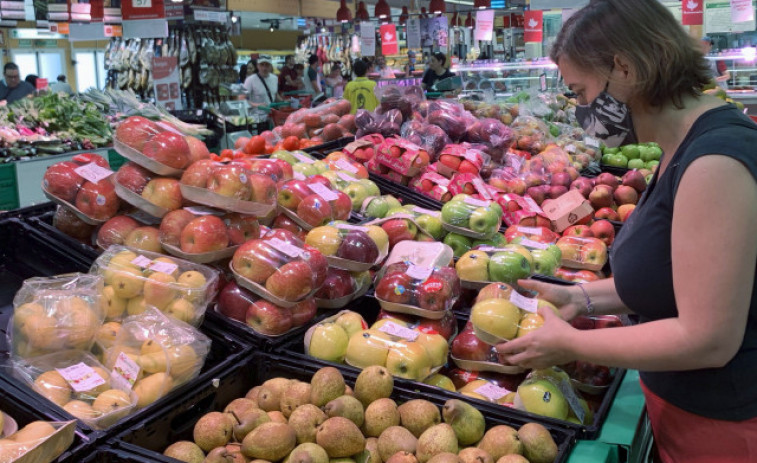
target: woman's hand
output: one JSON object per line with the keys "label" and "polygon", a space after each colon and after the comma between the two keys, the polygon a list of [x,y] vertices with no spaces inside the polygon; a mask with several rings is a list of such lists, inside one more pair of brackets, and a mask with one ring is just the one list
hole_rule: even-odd
{"label": "woman's hand", "polygon": [[518,285],[523,288],[534,291],[538,293],[538,297],[552,303],[558,308],[563,319],[569,321],[582,314],[585,308],[585,302],[580,298],[577,300],[575,289],[579,289],[575,286],[567,286],[547,283],[528,279],[530,280],[519,280]]}

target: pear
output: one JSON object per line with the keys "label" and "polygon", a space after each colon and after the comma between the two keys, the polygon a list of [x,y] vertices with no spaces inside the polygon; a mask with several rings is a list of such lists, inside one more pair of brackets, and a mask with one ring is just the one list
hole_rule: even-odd
{"label": "pear", "polygon": [[509,426],[503,425],[499,425],[491,428],[487,431],[482,439],[478,444],[478,447],[490,454],[495,461],[499,460],[502,456],[510,454],[523,454],[523,445],[518,437],[517,431]]}
{"label": "pear", "polygon": [[485,421],[484,417],[478,409],[467,403],[456,399],[449,399],[442,408],[442,414],[445,422],[452,426],[458,439],[458,443],[462,446],[472,445],[479,441],[484,436],[485,428]]}
{"label": "pear", "polygon": [[523,445],[523,455],[527,458],[530,463],[551,463],[557,458],[558,448],[550,433],[545,427],[537,423],[531,422],[525,424],[519,428],[517,435],[520,441]]}
{"label": "pear", "polygon": [[254,402],[259,408],[258,401],[259,393],[261,386],[255,386],[249,390],[245,396],[245,398],[250,400]]}
{"label": "pear", "polygon": [[94,401],[91,408],[100,415],[99,424],[104,427],[109,426],[125,416],[128,415],[132,408],[132,401],[130,395],[123,391],[118,389],[110,389],[100,394]]}
{"label": "pear", "polygon": [[343,376],[339,370],[333,367],[325,367],[318,370],[313,376],[311,380],[311,393],[310,402],[317,407],[322,407],[332,400],[343,395],[345,390],[345,384]]}
{"label": "pear", "polygon": [[228,414],[220,412],[211,412],[202,416],[197,422],[194,427],[193,434],[194,441],[203,451],[208,452],[217,447],[224,446],[229,442],[233,434],[233,418]]}
{"label": "pear", "polygon": [[203,463],[205,459],[205,455],[202,449],[193,442],[187,441],[179,441],[168,446],[163,453],[165,456],[176,459],[183,462],[190,463]]}
{"label": "pear", "polygon": [[363,369],[356,379],[354,391],[355,397],[366,407],[372,402],[380,398],[387,398],[391,396],[393,389],[394,382],[392,376],[386,368],[382,366],[374,365]]}
{"label": "pear", "polygon": [[176,383],[179,384],[194,377],[199,371],[203,363],[198,357],[191,345],[187,344],[177,345],[167,348],[167,356],[170,367],[170,374]]}
{"label": "pear", "polygon": [[400,405],[398,409],[401,419],[401,425],[409,430],[414,436],[419,437],[427,429],[441,422],[441,416],[439,410],[435,404],[423,399],[414,399]]}
{"label": "pear", "polygon": [[95,336],[96,342],[104,349],[108,349],[114,346],[116,338],[120,331],[121,325],[120,323],[111,321],[103,324],[98,330]]}
{"label": "pear", "polygon": [[316,442],[316,436],[317,428],[329,417],[319,408],[312,404],[306,404],[299,407],[293,411],[289,418],[288,423],[295,431],[297,438],[299,444]]}
{"label": "pear", "polygon": [[386,429],[391,426],[398,426],[400,423],[400,416],[397,405],[394,400],[387,398],[381,398],[371,403],[365,410],[363,427],[362,429],[365,435],[369,437],[378,437]]}
{"label": "pear", "polygon": [[49,422],[43,421],[35,421],[28,424],[8,438],[18,443],[28,443],[32,445],[37,445],[39,440],[44,439],[55,433],[55,429]]}
{"label": "pear", "polygon": [[361,456],[358,460],[358,463],[383,463],[378,449],[378,439],[374,437],[370,437],[366,439],[365,449]]}
{"label": "pear", "polygon": [[43,396],[57,405],[62,406],[69,402],[73,391],[71,387],[59,372],[55,370],[50,370],[39,375],[34,382],[35,389]]}
{"label": "pear", "polygon": [[329,456],[323,448],[314,443],[303,443],[294,448],[285,461],[285,463],[329,463]]}
{"label": "pear", "polygon": [[232,460],[226,447],[224,446],[222,447],[217,447],[209,452],[205,458],[202,463],[228,463]]}
{"label": "pear", "polygon": [[292,381],[289,385],[283,392],[280,401],[280,410],[284,415],[285,417],[289,418],[293,411],[300,406],[306,404],[310,403],[311,389],[312,389],[310,383],[299,381]]}
{"label": "pear", "polygon": [[133,390],[137,397],[137,407],[142,408],[155,402],[169,392],[173,386],[172,378],[165,373],[161,372],[146,377],[136,382]]}
{"label": "pear", "polygon": [[448,452],[445,452],[434,455],[427,463],[460,463],[460,458],[456,454]]}
{"label": "pear", "polygon": [[501,457],[496,463],[532,463],[528,459],[521,455],[517,454],[510,454]]}
{"label": "pear", "polygon": [[235,418],[234,419],[233,433],[236,440],[241,442],[252,430],[264,423],[272,421],[266,412],[258,408],[241,408],[238,406],[233,407],[229,412],[229,405],[224,413],[228,413]]}
{"label": "pear", "polygon": [[469,447],[464,449],[463,449],[458,453],[461,463],[495,463],[493,459],[489,453],[480,448],[474,447]]}
{"label": "pear", "polygon": [[244,398],[237,398],[228,404],[224,409],[224,413],[230,413],[236,416],[237,419],[248,412],[252,409],[258,409],[257,404],[251,400]]}
{"label": "pear", "polygon": [[351,456],[363,451],[365,447],[365,439],[359,428],[350,420],[346,418],[337,416],[328,419],[318,428],[316,436],[316,443],[325,449],[330,458],[338,458]]}
{"label": "pear", "polygon": [[264,423],[257,427],[245,437],[242,443],[242,453],[247,457],[267,460],[272,462],[280,460],[287,456],[294,448],[296,444],[296,435],[293,429],[289,425],[275,422]]}
{"label": "pear", "polygon": [[409,453],[416,453],[418,439],[408,430],[400,426],[391,426],[382,432],[378,439],[378,451],[381,458],[384,461],[388,460],[391,456],[400,451],[405,451]]}
{"label": "pear", "polygon": [[385,463],[418,463],[418,461],[414,454],[404,451],[398,451],[390,457]]}
{"label": "pear", "polygon": [[249,459],[242,454],[241,449],[241,443],[230,443],[225,446],[226,452],[225,460],[221,461],[221,463],[248,463]]}
{"label": "pear", "polygon": [[282,378],[274,378],[264,382],[261,387],[258,393],[258,406],[265,411],[280,411],[280,405],[281,397],[291,381],[290,379]]}
{"label": "pear", "polygon": [[323,409],[326,414],[330,417],[341,416],[351,420],[359,427],[363,425],[364,419],[364,411],[363,406],[359,400],[351,396],[341,396],[329,402]]}
{"label": "pear", "polygon": [[268,411],[267,414],[271,420],[272,422],[276,422],[286,424],[288,423],[288,419],[284,416],[282,412],[278,411]]}
{"label": "pear", "polygon": [[419,463],[426,463],[433,457],[438,454],[446,452],[452,453],[456,455],[459,450],[458,442],[453,428],[449,424],[441,423],[433,426],[424,431],[422,435],[418,438],[418,444],[416,453]]}

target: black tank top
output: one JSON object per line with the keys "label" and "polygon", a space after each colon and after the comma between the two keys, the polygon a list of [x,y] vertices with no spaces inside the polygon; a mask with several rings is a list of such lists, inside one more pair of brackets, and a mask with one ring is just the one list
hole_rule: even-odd
{"label": "black tank top", "polygon": [[[627,307],[640,315],[642,322],[676,317],[678,313],[674,294],[671,252],[671,241],[673,206],[678,185],[685,170],[697,158],[710,154],[725,155],[743,162],[757,182],[757,125],[730,104],[707,111],[695,122],[661,177],[656,175],[629,220],[624,225],[612,247],[611,262],[618,294]],[[736,421],[757,417],[757,291],[753,290],[744,340],[736,356],[724,367],[678,372],[641,372],[641,378],[649,389],[672,404],[692,413],[716,419]],[[724,227],[724,240],[713,245],[731,246]]]}

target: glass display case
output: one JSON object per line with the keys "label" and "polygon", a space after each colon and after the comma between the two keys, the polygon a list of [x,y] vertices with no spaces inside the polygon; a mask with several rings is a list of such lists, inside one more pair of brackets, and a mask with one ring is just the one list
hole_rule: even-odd
{"label": "glass display case", "polygon": [[714,61],[721,61],[725,63],[725,68],[731,76],[725,87],[728,97],[743,104],[747,110],[747,114],[757,115],[757,63],[755,60],[757,57],[757,49],[749,47],[739,49],[729,50],[705,57],[709,60]]}
{"label": "glass display case", "polygon": [[461,63],[452,67],[451,71],[463,78],[463,92],[492,92],[498,96],[510,96],[523,91],[539,90],[553,92],[562,92],[564,88],[556,65],[548,59],[517,62],[480,61],[469,63]]}

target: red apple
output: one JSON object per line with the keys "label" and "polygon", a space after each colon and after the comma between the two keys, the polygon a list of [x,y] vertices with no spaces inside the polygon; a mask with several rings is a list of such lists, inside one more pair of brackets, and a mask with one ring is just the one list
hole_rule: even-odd
{"label": "red apple", "polygon": [[313,274],[309,265],[305,262],[301,260],[295,260],[287,263],[276,270],[266,281],[266,289],[273,295],[283,300],[293,302],[298,301],[308,295],[313,288]]}
{"label": "red apple", "polygon": [[180,187],[180,183],[177,179],[165,177],[158,177],[149,181],[142,192],[141,196],[151,203],[157,206],[170,211],[182,208],[183,200]]}
{"label": "red apple", "polygon": [[620,184],[620,182],[616,176],[612,174],[607,172],[603,172],[596,177],[595,184],[596,185],[602,184],[610,186],[614,191]]}
{"label": "red apple", "polygon": [[562,235],[565,236],[591,237],[594,236],[590,227],[586,225],[573,225],[564,230]]}
{"label": "red apple", "polygon": [[183,136],[171,131],[165,131],[157,134],[150,138],[144,145],[142,152],[144,155],[166,166],[176,169],[184,169],[188,164],[190,160],[189,154],[190,148]]}
{"label": "red apple", "polygon": [[634,210],[636,206],[633,204],[625,204],[618,207],[618,212],[619,218],[621,222],[626,222],[631,214]]}
{"label": "red apple", "polygon": [[564,186],[560,185],[556,186],[551,186],[547,195],[549,199],[556,199],[568,192],[568,188]]}
{"label": "red apple", "polygon": [[183,173],[181,179],[181,183],[185,185],[201,188],[206,188],[213,171],[217,166],[217,163],[208,159],[202,159],[191,164]]}
{"label": "red apple", "polygon": [[570,186],[570,189],[575,189],[579,190],[584,197],[588,199],[589,195],[594,187],[594,183],[591,179],[584,177],[580,177],[573,181]]}
{"label": "red apple", "polygon": [[601,208],[595,212],[594,217],[596,219],[605,219],[619,222],[620,218],[617,212],[613,209],[609,207]]}
{"label": "red apple", "polygon": [[304,246],[304,240],[300,238],[297,234],[287,229],[273,228],[267,232],[264,236],[265,239],[268,240],[272,238],[276,238],[287,243],[289,243],[301,248]]}
{"label": "red apple", "polygon": [[623,326],[621,319],[615,315],[600,315],[595,317],[594,323],[596,329],[619,327]]}
{"label": "red apple", "polygon": [[272,227],[287,230],[295,234],[303,242],[306,236],[306,232],[298,225],[291,219],[287,216],[283,214],[279,214],[274,220]]}
{"label": "red apple", "polygon": [[589,195],[589,200],[592,206],[596,210],[605,207],[610,207],[613,202],[612,188],[604,184],[597,184],[593,189]]}
{"label": "red apple", "polygon": [[350,197],[346,194],[341,191],[336,191],[338,198],[331,202],[332,210],[334,215],[334,219],[339,220],[348,220],[352,209],[352,205]]}
{"label": "red apple", "polygon": [[438,320],[434,320],[425,318],[418,318],[418,324],[415,329],[422,332],[431,334],[436,333],[449,340],[454,333],[457,325],[457,320],[452,312],[447,312],[443,318]]}
{"label": "red apple", "polygon": [[160,130],[156,124],[148,119],[140,116],[131,116],[124,121],[116,128],[115,137],[117,140],[138,151],[142,151],[145,144],[152,136],[160,132]]}
{"label": "red apple", "polygon": [[134,229],[128,234],[123,245],[130,247],[146,251],[158,253],[162,253],[162,247],[160,243],[160,233],[158,228],[150,226],[142,226]]}
{"label": "red apple", "polygon": [[461,163],[461,159],[460,157],[448,154],[442,154],[439,158],[439,162],[452,170],[457,171]]}
{"label": "red apple", "polygon": [[458,172],[463,173],[478,174],[479,172],[479,168],[473,163],[467,160],[462,160],[459,165]]}
{"label": "red apple", "polygon": [[293,211],[296,211],[298,206],[301,201],[312,194],[312,192],[308,187],[306,182],[301,180],[290,180],[282,185],[278,192],[278,204]]}
{"label": "red apple", "polygon": [[233,319],[245,323],[247,311],[256,298],[251,292],[238,286],[236,282],[232,280],[225,285],[218,295],[217,310],[226,316]]}
{"label": "red apple", "polygon": [[270,160],[277,164],[282,173],[279,179],[285,181],[293,179],[293,169],[291,164],[282,159],[274,159]]}
{"label": "red apple", "polygon": [[571,178],[570,174],[566,172],[555,172],[551,177],[550,184],[554,186],[564,186],[566,189],[570,187],[573,180]]}
{"label": "red apple", "polygon": [[597,220],[591,225],[590,230],[594,237],[598,238],[604,242],[608,247],[613,243],[615,236],[615,229],[611,222],[607,220]]}
{"label": "red apple", "polygon": [[380,279],[375,289],[375,293],[377,297],[385,301],[406,304],[411,303],[414,284],[413,278],[405,273],[395,272],[386,274]]}
{"label": "red apple", "polygon": [[330,300],[350,295],[355,292],[355,282],[350,272],[342,269],[330,268],[323,284],[320,289],[316,292],[315,297],[317,298]]}
{"label": "red apple", "polygon": [[317,313],[317,306],[314,298],[309,298],[290,308],[293,319],[293,327],[298,327],[304,325],[314,319]]}
{"label": "red apple", "polygon": [[406,220],[402,219],[393,219],[382,223],[381,226],[387,234],[389,238],[389,246],[392,248],[401,241],[408,240],[414,240],[417,233],[417,227],[416,227]]}
{"label": "red apple", "polygon": [[627,172],[623,175],[622,180],[622,185],[629,186],[633,188],[640,194],[646,190],[647,184],[644,175],[639,171],[634,169]]}
{"label": "red apple", "polygon": [[276,182],[283,179],[283,172],[279,164],[271,160],[265,159],[259,159],[252,162],[250,170],[251,172],[269,177]]}
{"label": "red apple", "polygon": [[95,184],[88,181],[83,184],[76,197],[75,204],[76,208],[87,216],[97,220],[106,220],[114,216],[118,210],[120,205],[120,201],[116,193],[113,185],[109,179],[104,179]]}
{"label": "red apple", "polygon": [[628,204],[635,204],[638,202],[639,196],[637,192],[633,187],[626,185],[619,185],[613,195],[616,203],[619,205]]}
{"label": "red apple", "polygon": [[214,215],[206,215],[192,219],[184,228],[181,233],[180,240],[181,249],[183,252],[197,254],[222,250],[229,246],[229,238],[225,223],[218,217]]}
{"label": "red apple", "polygon": [[441,311],[445,309],[447,302],[451,296],[451,289],[447,282],[437,277],[430,277],[418,287],[418,304],[422,309],[434,311]]}
{"label": "red apple", "polygon": [[333,219],[333,214],[330,203],[317,194],[311,194],[311,195],[303,199],[297,207],[297,216],[303,221],[312,227],[316,227],[327,223]]}
{"label": "red apple", "polygon": [[309,265],[314,276],[314,287],[321,287],[327,276],[329,267],[327,259],[320,251],[309,245],[304,245],[304,249],[306,252],[301,255],[303,260]]}
{"label": "red apple", "polygon": [[160,234],[160,239],[162,243],[178,247],[180,244],[180,239],[182,231],[195,217],[195,215],[184,209],[178,209],[169,212],[163,217],[159,228]]}
{"label": "red apple", "polygon": [[232,259],[232,266],[235,272],[245,278],[257,283],[262,284],[271,276],[282,263],[280,254],[263,240],[258,239],[246,242],[239,247],[235,252]]}
{"label": "red apple", "polygon": [[200,160],[209,159],[210,157],[210,153],[205,143],[201,140],[193,136],[187,136],[183,137],[189,147],[188,164],[190,164]]}
{"label": "red apple", "polygon": [[246,323],[250,326],[257,332],[266,335],[278,335],[283,334],[290,330],[293,326],[293,317],[290,309],[281,307],[263,299],[259,299],[251,304],[248,309],[246,316]]}
{"label": "red apple", "polygon": [[526,194],[532,198],[538,205],[541,205],[547,197],[547,193],[549,190],[545,191],[544,189],[539,186],[532,186],[527,189]]}
{"label": "red apple", "polygon": [[333,188],[329,179],[321,175],[314,175],[309,177],[304,181],[308,184],[320,183],[322,185],[330,189]]}
{"label": "red apple", "polygon": [[90,245],[95,226],[88,224],[80,219],[71,209],[61,206],[57,206],[53,221],[53,226],[65,234],[73,238],[86,244]]}
{"label": "red apple", "polygon": [[524,180],[519,178],[515,178],[507,181],[507,191],[511,193],[517,194],[522,196],[526,194],[527,188],[528,186]]}
{"label": "red apple", "polygon": [[463,360],[478,361],[488,361],[491,353],[491,346],[477,338],[473,329],[465,329],[454,338],[450,352],[453,357]]}
{"label": "red apple", "polygon": [[119,168],[115,175],[115,179],[120,185],[137,194],[141,194],[148,182],[152,179],[153,175],[150,171],[135,163],[131,162],[127,162]]}
{"label": "red apple", "polygon": [[54,196],[70,203],[74,203],[77,195],[85,180],[73,170],[79,167],[76,163],[68,161],[63,161],[52,165],[46,170],[43,179],[43,185],[46,190]]}
{"label": "red apple", "polygon": [[215,167],[212,171],[207,184],[207,189],[219,195],[240,200],[250,200],[252,192],[252,187],[248,178],[251,173],[242,167],[234,165],[222,165]]}
{"label": "red apple", "polygon": [[78,165],[83,166],[92,163],[104,168],[110,169],[109,163],[105,158],[98,154],[92,153],[80,153],[72,157],[72,161]]}
{"label": "red apple", "polygon": [[274,180],[269,176],[254,173],[249,176],[249,181],[251,189],[250,200],[258,203],[267,204],[276,204],[277,193],[276,184]]}
{"label": "red apple", "polygon": [[139,226],[138,222],[129,216],[120,215],[112,218],[102,225],[97,234],[97,243],[102,247],[107,249],[110,245],[123,245],[126,238],[130,232]]}
{"label": "red apple", "polygon": [[230,242],[232,246],[241,244],[252,239],[258,239],[260,236],[260,226],[256,216],[245,215],[237,213],[229,213],[222,217],[223,220],[226,225]]}

